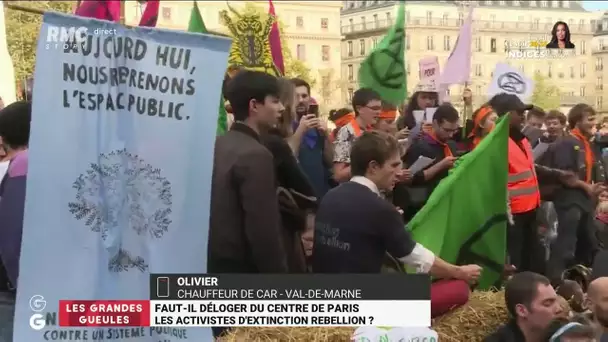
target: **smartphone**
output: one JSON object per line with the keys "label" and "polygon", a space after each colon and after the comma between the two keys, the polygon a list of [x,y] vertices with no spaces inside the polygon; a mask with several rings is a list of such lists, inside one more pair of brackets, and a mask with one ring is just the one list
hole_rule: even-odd
{"label": "smartphone", "polygon": [[314,105],[310,105],[309,108],[308,114],[312,114],[318,117],[319,113],[319,106],[316,104],[312,104]]}

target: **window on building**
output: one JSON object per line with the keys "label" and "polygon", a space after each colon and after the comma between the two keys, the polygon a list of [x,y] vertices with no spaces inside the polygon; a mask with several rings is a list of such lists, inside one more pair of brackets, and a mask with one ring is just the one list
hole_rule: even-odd
{"label": "window on building", "polygon": [[579,45],[580,47],[580,52],[582,55],[586,54],[586,41],[582,40],[584,41],[581,41]]}
{"label": "window on building", "polygon": [[410,38],[409,34],[406,34],[405,41],[406,46],[406,50],[410,50]]}
{"label": "window on building", "polygon": [[574,24],[574,19],[569,19],[568,22],[568,26],[570,27],[574,27],[575,23]]}
{"label": "window on building", "polygon": [[551,78],[552,76],[552,66],[550,62],[548,62],[547,65],[547,77]]}
{"label": "window on building", "polygon": [[548,1],[540,1],[540,6],[543,7],[548,7]]}
{"label": "window on building", "polygon": [[351,103],[352,103],[353,93],[354,95],[354,89],[352,88],[348,88],[348,102]]}
{"label": "window on building", "polygon": [[534,18],[533,23],[533,29],[539,29],[540,19],[538,18]]}
{"label": "window on building", "polygon": [[379,15],[375,14],[373,15],[374,27],[374,28],[378,28],[379,26],[379,21],[378,16]]}
{"label": "window on building", "polygon": [[560,1],[553,0],[552,3],[552,7],[555,8],[559,8],[560,6]]}
{"label": "window on building", "polygon": [[303,44],[298,44],[297,47],[297,59],[301,61],[305,61],[306,57],[305,52],[305,45]]}
{"label": "window on building", "polygon": [[598,71],[602,71],[603,69],[603,58],[601,57],[597,57],[596,60],[596,70]]}
{"label": "window on building", "polygon": [[352,41],[348,41],[347,44],[347,53],[349,57],[352,57],[353,55],[353,45]]}
{"label": "window on building", "polygon": [[378,43],[378,39],[375,37],[373,37],[372,40],[372,48],[376,48]]}
{"label": "window on building", "polygon": [[391,12],[386,12],[386,15],[387,25],[390,25],[392,23],[392,19]]}
{"label": "window on building", "polygon": [[571,78],[575,78],[575,70],[574,66],[571,66],[570,69],[570,76]]}
{"label": "window on building", "polygon": [[353,31],[354,29],[354,21],[351,17],[351,19],[349,19],[350,30]]}
{"label": "window on building", "polygon": [[366,19],[363,15],[361,18],[360,16],[361,26],[364,31],[366,28]]}
{"label": "window on building", "polygon": [[434,48],[433,36],[427,36],[427,50],[431,51],[435,49]]}
{"label": "window on building", "polygon": [[172,12],[170,7],[162,7],[162,16],[163,20],[171,20],[171,16]]}
{"label": "window on building", "polygon": [[495,22],[496,20],[496,15],[492,14],[491,16],[490,14],[490,20],[491,22]]}
{"label": "window on building", "polygon": [[476,88],[476,94],[480,95],[484,94],[482,92],[482,87],[479,85],[477,85]]}
{"label": "window on building", "polygon": [[482,76],[482,65],[480,64],[475,64],[475,76]]}
{"label": "window on building", "polygon": [[597,77],[596,82],[596,89],[598,90],[602,90],[603,88],[603,79],[600,75],[600,77]]}
{"label": "window on building", "polygon": [[500,0],[499,3],[499,5],[504,6],[506,5],[506,1],[502,0]]}
{"label": "window on building", "polygon": [[426,14],[426,21],[427,25],[432,25],[432,13],[431,11],[427,11]]}
{"label": "window on building", "polygon": [[464,22],[464,14],[462,13],[458,13],[458,26],[462,26]]}
{"label": "window on building", "polygon": [[492,1],[490,0],[486,0],[485,3],[485,5],[491,6],[492,5]]}
{"label": "window on building", "polygon": [[322,61],[326,62],[329,61],[330,61],[330,56],[331,52],[330,47],[329,45],[322,45]]}
{"label": "window on building", "polygon": [[[349,81],[352,81],[354,78],[354,74],[353,65],[351,64],[350,63],[347,67],[347,76]],[[351,96],[352,98],[352,93]]]}
{"label": "window on building", "polygon": [[571,7],[569,5],[569,1],[567,0],[563,0],[562,2],[562,6],[563,8],[567,8]]}
{"label": "window on building", "polygon": [[602,96],[597,96],[596,101],[596,109],[602,109],[603,107],[603,100]]}
{"label": "window on building", "polygon": [[442,21],[441,24],[442,26],[446,26],[448,25],[449,15],[450,14],[444,13],[442,17]]}
{"label": "window on building", "polygon": [[444,51],[451,51],[451,37],[446,35],[447,36],[444,36],[443,44],[444,46]]}
{"label": "window on building", "polygon": [[475,40],[475,51],[480,52],[482,51],[481,37],[476,37]]}
{"label": "window on building", "polygon": [[584,63],[581,63],[580,68],[580,77],[582,78],[586,77],[586,63],[582,62]]}
{"label": "window on building", "polygon": [[537,1],[535,0],[533,1],[529,1],[529,6],[532,7],[536,7],[537,5]]}
{"label": "window on building", "polygon": [[491,51],[492,53],[496,53],[497,51],[497,47],[496,38],[491,38],[490,41]]}
{"label": "window on building", "polygon": [[584,19],[580,19],[579,22],[579,29],[582,29],[585,25],[585,21]]}
{"label": "window on building", "polygon": [[360,39],[359,41],[360,47],[360,55],[365,55],[366,51],[366,46],[365,41],[364,39]]}
{"label": "window on building", "polygon": [[296,24],[297,28],[303,28],[304,26],[304,21],[303,17],[299,16],[297,16],[296,19]]}
{"label": "window on building", "polygon": [[520,6],[520,1],[516,0],[512,1],[513,6]]}
{"label": "window on building", "polygon": [[583,97],[586,96],[586,88],[585,86],[581,86],[579,90],[579,96]]}
{"label": "window on building", "polygon": [[321,18],[321,29],[326,30],[327,30],[329,25],[328,24],[328,18]]}

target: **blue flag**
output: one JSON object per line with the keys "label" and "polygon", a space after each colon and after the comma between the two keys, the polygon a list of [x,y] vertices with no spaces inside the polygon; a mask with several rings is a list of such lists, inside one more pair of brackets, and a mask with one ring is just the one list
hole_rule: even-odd
{"label": "blue flag", "polygon": [[[37,51],[29,158],[14,337],[14,341],[43,342],[45,333],[59,329],[52,313],[58,312],[59,300],[142,300],[150,297],[150,273],[206,273],[206,267],[210,193],[217,120],[216,113],[231,43],[227,38],[148,28],[127,28],[114,23],[47,12],[44,16]],[[212,341],[211,329],[166,329],[142,328],[130,329],[131,338],[110,337],[111,328],[74,328],[88,334],[88,340],[141,342],[176,341],[175,333],[180,335],[180,341]],[[77,28],[67,42],[63,41],[65,28]]]}

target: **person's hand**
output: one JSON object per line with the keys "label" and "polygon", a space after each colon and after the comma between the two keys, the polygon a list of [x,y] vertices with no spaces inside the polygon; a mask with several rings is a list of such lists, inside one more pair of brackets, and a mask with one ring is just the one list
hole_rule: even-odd
{"label": "person's hand", "polygon": [[395,207],[397,211],[400,215],[403,215],[404,211],[399,207]]}
{"label": "person's hand", "polygon": [[589,197],[593,199],[597,198],[602,192],[606,191],[606,189],[605,185],[601,183],[587,184],[585,182],[584,188],[583,188]]}
{"label": "person's hand", "polygon": [[398,140],[403,139],[405,139],[409,137],[410,133],[409,129],[407,127],[401,130],[396,133],[396,137]]}
{"label": "person's hand", "polygon": [[318,127],[320,123],[318,118],[313,114],[307,114],[309,115],[304,115],[300,120],[297,130],[297,131],[304,132],[312,128],[316,128]]}
{"label": "person's hand", "polygon": [[457,279],[466,281],[468,283],[473,283],[477,281],[481,274],[482,269],[483,268],[477,265],[471,264],[472,265],[468,265],[458,266],[457,277],[456,276]]}
{"label": "person's hand", "polygon": [[505,263],[503,270],[503,275],[504,279],[507,279],[513,275],[517,270],[517,269],[514,265],[506,264]]}
{"label": "person's hand", "polygon": [[446,157],[438,163],[442,169],[445,169],[450,168],[454,165],[455,161],[459,158],[451,156],[448,156]]}
{"label": "person's hand", "polygon": [[408,169],[403,169],[397,174],[397,178],[399,182],[410,183],[413,177],[413,176],[410,170]]}

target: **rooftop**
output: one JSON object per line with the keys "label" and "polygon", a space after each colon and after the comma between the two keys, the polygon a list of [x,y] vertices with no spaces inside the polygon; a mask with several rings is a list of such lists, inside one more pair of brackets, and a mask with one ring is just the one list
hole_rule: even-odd
{"label": "rooftop", "polygon": [[[579,1],[568,1],[564,0],[556,1],[533,1],[505,0],[501,1],[493,0],[467,1],[452,0],[434,1],[408,1],[406,5],[414,3],[427,5],[456,6],[461,6],[468,3],[474,3],[478,6],[482,7],[501,8],[534,9],[565,11],[577,11],[588,12],[583,7]],[[355,13],[368,10],[381,8],[392,7],[398,1],[382,0],[345,0],[343,3],[342,13],[345,14]]]}

